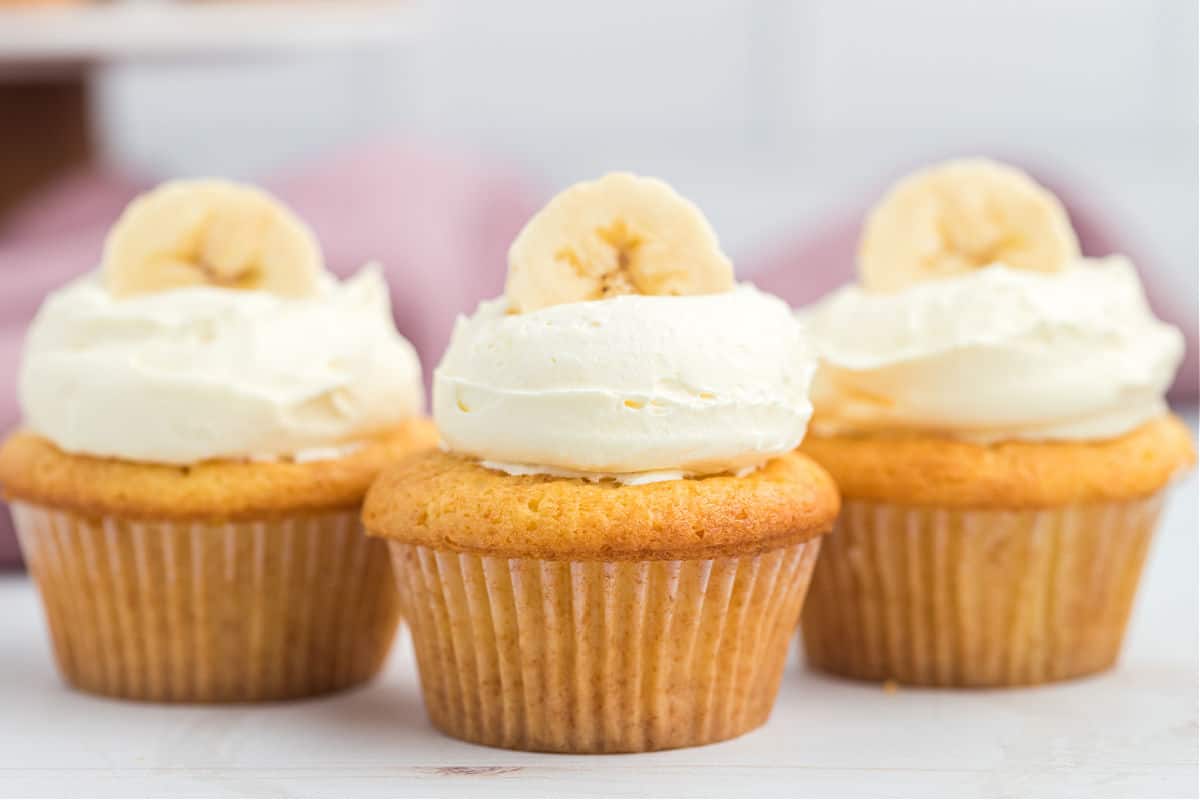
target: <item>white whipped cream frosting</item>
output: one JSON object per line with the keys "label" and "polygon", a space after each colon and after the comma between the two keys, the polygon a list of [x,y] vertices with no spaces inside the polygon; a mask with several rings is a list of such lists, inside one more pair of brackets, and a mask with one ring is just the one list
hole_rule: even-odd
{"label": "white whipped cream frosting", "polygon": [[470,318],[459,317],[449,347],[433,378],[433,413],[447,449],[480,458],[486,466],[514,474],[546,474],[641,483],[697,475],[750,469],[799,445],[812,410],[807,396],[816,361],[787,305],[745,283],[726,293],[685,297],[628,296],[554,306],[523,314],[509,314],[505,298],[484,302]]}
{"label": "white whipped cream frosting", "polygon": [[268,293],[205,287],[187,288],[117,299],[106,290],[97,272],[87,275],[48,296],[28,333],[19,380],[20,400],[26,425],[66,451],[155,463],[188,464],[213,459],[270,459],[346,452],[357,440],[419,413],[424,402],[420,366],[413,347],[394,330],[386,284],[377,268],[369,267],[344,283],[324,275],[316,296],[293,300]]}
{"label": "white whipped cream frosting", "polygon": [[995,265],[961,276],[920,284],[898,293],[874,293],[847,285],[799,315],[818,348],[821,364],[813,385],[814,431],[825,434],[886,429],[932,430],[976,441],[1082,439],[1104,439],[1124,434],[1165,411],[1164,395],[1181,360],[1184,347],[1182,333],[1152,316],[1135,270],[1126,258],[1082,259],[1060,273],[1044,274]]}

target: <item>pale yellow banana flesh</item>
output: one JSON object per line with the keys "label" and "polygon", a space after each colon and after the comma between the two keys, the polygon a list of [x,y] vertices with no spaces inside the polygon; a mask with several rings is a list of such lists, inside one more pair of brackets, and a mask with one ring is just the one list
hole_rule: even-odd
{"label": "pale yellow banana flesh", "polygon": [[315,237],[302,222],[271,196],[253,187],[217,180],[190,180],[167,183],[133,201],[111,230],[105,245],[102,273],[107,286],[114,295],[121,297],[187,287],[204,286],[264,291],[290,297],[305,297],[316,291],[322,268],[322,257]]}
{"label": "pale yellow banana flesh", "polygon": [[921,282],[957,275],[996,263],[1023,270],[1055,273],[1080,257],[1079,243],[1064,208],[1055,196],[1018,170],[985,159],[966,159],[947,162],[916,173],[900,181],[868,215],[858,252],[860,284],[873,291],[896,291]]}
{"label": "pale yellow banana flesh", "polygon": [[616,172],[595,181],[576,184],[558,195],[524,227],[510,248],[506,295],[514,312],[527,312],[558,304],[600,299],[627,294],[660,295],[691,295],[724,292],[734,287],[732,266],[702,212],[660,180]]}

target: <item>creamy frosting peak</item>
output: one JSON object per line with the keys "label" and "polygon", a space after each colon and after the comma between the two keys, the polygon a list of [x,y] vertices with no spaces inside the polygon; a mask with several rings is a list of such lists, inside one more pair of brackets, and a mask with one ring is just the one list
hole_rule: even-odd
{"label": "creamy frosting peak", "polygon": [[903,428],[939,431],[977,440],[1107,438],[1125,433],[1164,411],[1164,396],[1183,355],[1181,332],[1152,316],[1133,266],[1121,256],[1102,259],[1082,259],[1060,272],[1047,274],[1018,270],[999,264],[959,276],[919,284],[898,293],[873,293],[856,286],[845,287],[799,315],[819,350],[821,365],[813,386],[814,430],[828,433]]}
{"label": "creamy frosting peak", "polygon": [[294,299],[263,292],[210,287],[183,288],[119,299],[110,294],[96,272],[86,276],[49,295],[29,331],[18,383],[25,424],[66,451],[157,463],[185,464],[217,458],[270,458],[326,451],[386,428],[420,412],[423,399],[420,366],[413,348],[394,329],[386,286],[378,269],[370,266],[343,283],[325,274],[314,297]]}
{"label": "creamy frosting peak", "polygon": [[787,305],[745,283],[729,292],[685,297],[630,296],[558,305],[522,314],[509,314],[504,298],[483,303],[471,317],[458,319],[449,348],[434,375],[433,414],[446,446],[509,472],[610,477],[629,483],[745,469],[795,448],[802,439],[811,410],[807,393],[816,362]]}

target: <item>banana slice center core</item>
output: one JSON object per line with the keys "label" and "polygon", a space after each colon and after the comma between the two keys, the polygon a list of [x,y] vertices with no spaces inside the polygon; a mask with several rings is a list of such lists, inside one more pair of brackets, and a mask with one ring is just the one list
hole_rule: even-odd
{"label": "banana slice center core", "polygon": [[597,228],[594,232],[597,241],[581,255],[579,249],[570,245],[560,248],[555,254],[555,259],[567,265],[581,278],[598,279],[598,284],[589,299],[599,299],[632,294],[654,294],[654,287],[637,268],[637,258],[639,250],[645,243],[645,239],[632,230],[625,221],[617,219],[608,225]]}
{"label": "banana slice center core", "polygon": [[197,230],[195,236],[176,257],[167,259],[166,268],[174,267],[194,271],[204,284],[231,289],[253,289],[260,285],[264,276],[260,264],[262,231],[267,229],[266,221],[243,218],[239,220],[224,218],[217,213]]}
{"label": "banana slice center core", "polygon": [[1002,259],[1004,255],[1020,248],[1022,244],[1022,237],[1017,233],[1004,230],[1001,223],[972,224],[970,219],[955,218],[951,215],[940,220],[938,226],[942,247],[939,253],[931,254],[930,261],[949,253],[956,257],[962,267],[979,268],[988,266]]}

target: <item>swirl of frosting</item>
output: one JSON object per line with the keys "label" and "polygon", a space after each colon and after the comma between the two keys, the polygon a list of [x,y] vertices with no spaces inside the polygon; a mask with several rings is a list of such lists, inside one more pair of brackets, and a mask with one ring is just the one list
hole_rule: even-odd
{"label": "swirl of frosting", "polygon": [[343,283],[323,274],[316,295],[296,300],[264,292],[208,287],[182,288],[117,300],[94,272],[49,295],[28,333],[19,380],[19,393],[26,426],[66,451],[157,463],[188,464],[211,459],[302,457],[307,453],[324,457],[420,412],[424,397],[419,362],[411,345],[394,330],[386,285],[377,268],[369,267]]}
{"label": "swirl of frosting", "polygon": [[916,285],[899,293],[879,294],[848,285],[799,315],[818,347],[821,363],[813,385],[814,430],[823,434],[900,428],[937,431],[981,442],[1007,439],[1099,439],[1122,435],[1165,411],[1164,396],[1183,355],[1181,332],[1153,317],[1132,264],[1120,256],[1096,260],[1082,259],[1060,272],[1048,274],[1017,270],[999,264],[959,276]]}
{"label": "swirl of frosting", "polygon": [[592,478],[609,477],[633,483],[754,468],[771,457],[794,449],[802,439],[811,410],[807,394],[816,363],[787,305],[745,283],[726,293],[680,297],[628,295],[604,300],[558,305],[519,315],[509,314],[504,299],[484,302],[472,317],[457,320],[450,346],[434,375],[433,412],[446,447],[482,459],[485,465],[514,474],[551,474]]}

